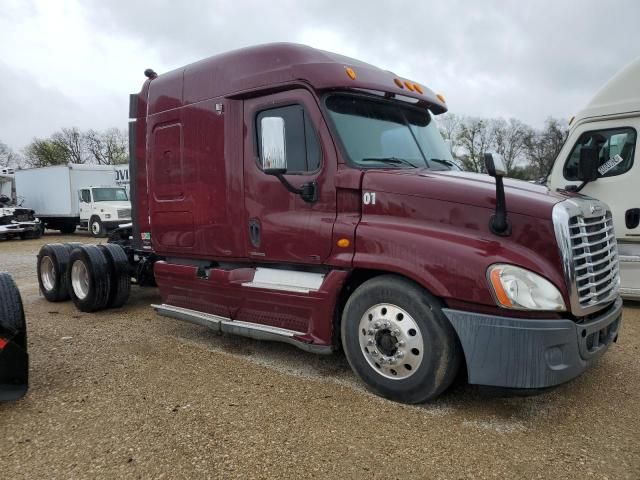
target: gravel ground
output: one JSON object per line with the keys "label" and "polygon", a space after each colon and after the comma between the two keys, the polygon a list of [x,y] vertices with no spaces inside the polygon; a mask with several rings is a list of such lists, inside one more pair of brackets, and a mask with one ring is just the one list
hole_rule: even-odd
{"label": "gravel ground", "polygon": [[203,328],[156,316],[148,305],[159,300],[156,289],[134,289],[130,303],[123,309],[91,314],[79,313],[71,303],[49,304],[39,295],[35,273],[35,254],[43,242],[92,241],[89,237],[48,235],[40,240],[0,242],[0,269],[12,273],[22,293],[30,329],[31,385],[29,396],[18,402],[0,405],[0,478],[301,478],[599,478],[640,479],[640,304],[627,304],[620,339],[594,368],[574,381],[539,396],[500,398],[461,383],[432,404],[405,407],[368,394],[351,372],[343,356],[313,356],[286,345],[267,343],[212,333]]}

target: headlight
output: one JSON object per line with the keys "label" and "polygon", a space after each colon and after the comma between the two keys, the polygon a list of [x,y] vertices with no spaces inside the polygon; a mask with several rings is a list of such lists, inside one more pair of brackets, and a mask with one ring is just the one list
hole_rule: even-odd
{"label": "headlight", "polygon": [[497,304],[505,308],[520,310],[565,311],[566,307],[560,291],[550,282],[541,276],[522,268],[506,264],[496,264],[489,267],[487,271],[487,276]]}

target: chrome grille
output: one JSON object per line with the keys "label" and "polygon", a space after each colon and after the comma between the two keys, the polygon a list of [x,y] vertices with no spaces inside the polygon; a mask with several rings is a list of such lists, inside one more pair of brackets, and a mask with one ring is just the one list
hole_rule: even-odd
{"label": "chrome grille", "polygon": [[617,248],[612,216],[606,205],[594,199],[574,198],[555,205],[553,212],[554,225],[570,294],[572,312],[577,315],[586,315],[598,310],[612,301],[617,297],[620,283]]}
{"label": "chrome grille", "polygon": [[118,209],[117,212],[118,219],[127,219],[131,218],[131,209]]}

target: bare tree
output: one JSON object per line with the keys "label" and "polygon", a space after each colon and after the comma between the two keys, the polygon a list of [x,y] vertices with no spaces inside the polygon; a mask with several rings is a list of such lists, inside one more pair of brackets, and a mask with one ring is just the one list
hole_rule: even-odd
{"label": "bare tree", "polygon": [[96,163],[100,165],[112,165],[128,163],[128,156],[127,137],[124,131],[116,128],[112,128],[102,132],[98,132],[94,130],[87,131],[84,136],[87,148],[92,158],[92,163]]}
{"label": "bare tree", "polygon": [[551,169],[568,135],[568,127],[565,123],[553,118],[549,117],[546,121],[543,129],[539,131],[531,131],[527,137],[525,142],[526,148],[526,156],[531,168],[532,175],[537,179],[547,176]]}
{"label": "bare tree", "polygon": [[62,149],[65,151],[68,161],[74,163],[82,164],[87,162],[87,151],[84,136],[80,130],[76,127],[64,128],[60,131],[54,133],[51,137],[51,141],[57,144]]}
{"label": "bare tree", "polygon": [[459,153],[460,145],[459,136],[462,124],[462,118],[452,113],[446,113],[436,117],[437,121],[438,127],[443,138],[450,144],[452,154],[457,160],[459,157]]}
{"label": "bare tree", "polygon": [[4,143],[0,141],[0,167],[18,167],[21,163],[18,155],[8,146]]}
{"label": "bare tree", "polygon": [[501,154],[504,160],[508,176],[512,176],[519,161],[523,160],[526,149],[526,141],[531,135],[532,129],[519,120],[512,118],[507,121],[501,118],[493,121],[494,140],[496,153]]}
{"label": "bare tree", "polygon": [[458,138],[460,146],[465,152],[460,158],[465,169],[474,172],[484,172],[484,153],[490,150],[494,142],[495,135],[491,120],[474,117],[467,117],[462,121]]}

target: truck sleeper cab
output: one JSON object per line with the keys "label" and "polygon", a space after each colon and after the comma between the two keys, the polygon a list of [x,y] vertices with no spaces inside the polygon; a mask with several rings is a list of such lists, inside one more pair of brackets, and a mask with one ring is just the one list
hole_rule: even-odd
{"label": "truck sleeper cab", "polygon": [[[606,204],[577,195],[552,193],[545,187],[505,180],[508,231],[496,235],[489,224],[496,208],[496,183],[490,176],[454,171],[451,156],[436,127],[433,116],[447,111],[444,99],[422,85],[353,59],[299,45],[272,44],[225,53],[159,76],[151,70],[141,92],[130,97],[132,227],[115,232],[110,242],[120,244],[130,258],[132,275],[152,270],[163,302],[153,306],[159,314],[204,325],[216,330],[286,342],[311,352],[330,353],[341,346],[356,374],[377,394],[408,403],[424,402],[444,392],[465,362],[469,383],[536,390],[574,379],[600,356],[617,337],[621,313],[615,241]],[[70,272],[82,258],[73,252]],[[69,283],[74,289],[78,279],[69,273]]]}
{"label": "truck sleeper cab", "polygon": [[578,161],[583,150],[596,149],[598,169],[596,178],[582,186],[581,192],[604,201],[611,207],[618,242],[621,277],[621,294],[625,299],[640,300],[640,196],[637,192],[637,187],[640,182],[640,155],[638,147],[638,133],[640,125],[640,57],[612,77],[585,107],[571,121],[569,135],[555,162],[547,182],[551,189],[578,188],[582,182],[578,181]]}

